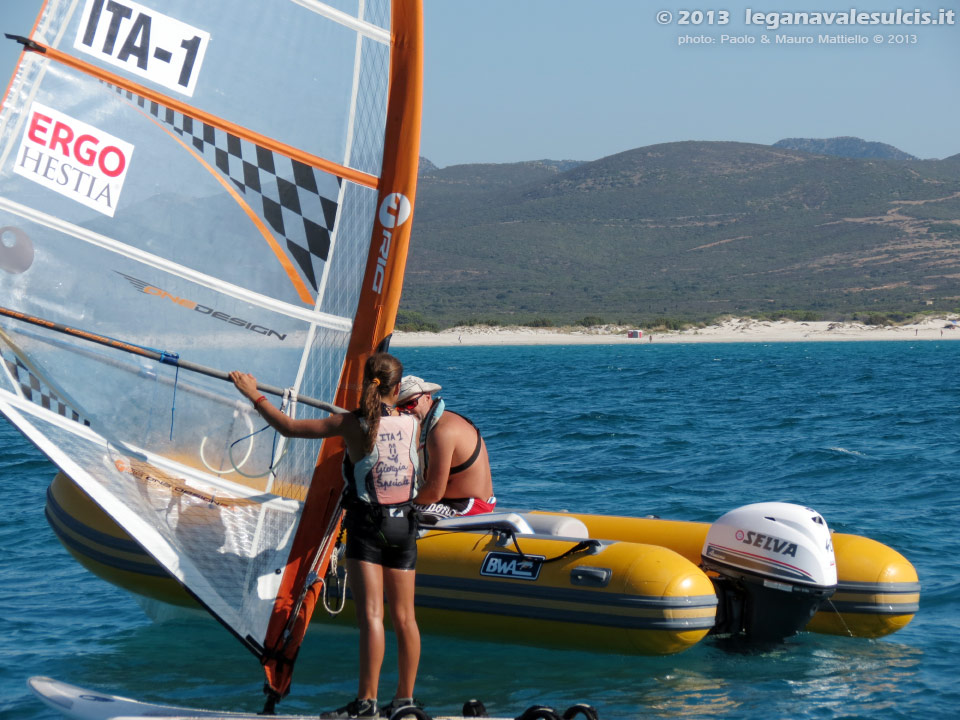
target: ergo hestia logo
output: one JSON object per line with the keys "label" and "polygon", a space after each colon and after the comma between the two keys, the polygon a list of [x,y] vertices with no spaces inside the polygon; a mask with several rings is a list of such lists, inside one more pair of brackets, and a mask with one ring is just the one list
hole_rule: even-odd
{"label": "ergo hestia logo", "polygon": [[17,174],[108,216],[113,217],[130,161],[134,146],[95,127],[35,101],[31,106],[14,169]]}
{"label": "ergo hestia logo", "polygon": [[376,293],[381,293],[385,274],[386,264],[389,254],[393,230],[404,224],[410,217],[412,210],[410,202],[405,196],[399,193],[390,193],[385,197],[380,206],[378,214],[378,220],[383,229],[382,239],[372,288]]}

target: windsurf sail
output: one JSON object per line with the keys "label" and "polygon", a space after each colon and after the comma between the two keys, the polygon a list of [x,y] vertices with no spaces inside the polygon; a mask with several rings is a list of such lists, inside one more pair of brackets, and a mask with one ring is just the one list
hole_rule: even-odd
{"label": "windsurf sail", "polygon": [[283,696],[340,521],[340,442],[277,439],[229,384],[194,368],[243,369],[284,392],[286,410],[299,418],[324,416],[316,405],[296,402],[300,394],[345,408],[356,407],[365,359],[390,339],[400,294],[415,197],[419,142],[422,56],[420,0],[163,0],[47,0],[30,34],[12,39],[25,46],[0,108],[0,307],[0,410],[264,663],[271,697]]}

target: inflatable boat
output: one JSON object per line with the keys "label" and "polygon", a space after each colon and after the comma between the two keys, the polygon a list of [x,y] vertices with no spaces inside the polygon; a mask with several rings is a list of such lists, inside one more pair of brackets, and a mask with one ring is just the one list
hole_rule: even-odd
{"label": "inflatable boat", "polygon": [[[918,609],[920,587],[915,569],[898,551],[865,537],[831,532],[817,511],[785,503],[761,503],[737,508],[711,523],[550,512],[507,512],[445,520],[423,530],[418,541],[417,619],[423,632],[524,644],[626,654],[659,655],[681,652],[711,634],[742,636],[749,641],[776,642],[801,630],[857,637],[880,637],[906,627]],[[59,473],[48,489],[46,512],[49,523],[67,550],[92,573],[137,595],[175,606],[196,607],[195,600],[67,477]],[[318,609],[313,622],[352,623],[354,616],[340,566],[325,582],[324,605],[341,613],[331,615]]]}

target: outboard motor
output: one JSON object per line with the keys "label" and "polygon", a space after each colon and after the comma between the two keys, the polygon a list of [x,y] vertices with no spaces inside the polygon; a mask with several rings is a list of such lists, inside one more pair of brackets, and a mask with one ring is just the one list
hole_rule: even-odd
{"label": "outboard motor", "polygon": [[720,574],[713,579],[719,601],[716,624],[712,632],[722,634],[744,634],[749,641],[778,642],[802,629],[837,588],[837,570],[830,531],[822,516],[812,509],[788,503],[766,502],[740,507],[725,514],[710,526],[702,551],[702,564],[705,569]]}

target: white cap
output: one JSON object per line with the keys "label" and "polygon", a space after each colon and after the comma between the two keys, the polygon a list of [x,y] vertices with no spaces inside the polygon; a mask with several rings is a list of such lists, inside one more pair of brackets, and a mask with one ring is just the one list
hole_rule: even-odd
{"label": "white cap", "polygon": [[420,378],[412,375],[407,375],[402,378],[400,384],[400,390],[397,403],[402,403],[417,395],[424,394],[431,394],[440,390],[441,386],[437,384],[427,382]]}

